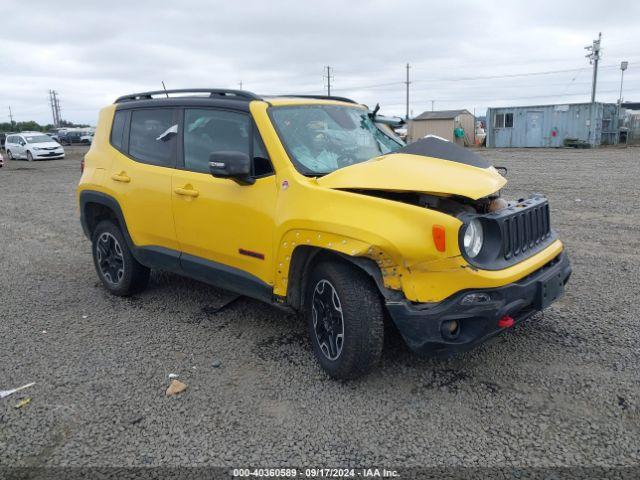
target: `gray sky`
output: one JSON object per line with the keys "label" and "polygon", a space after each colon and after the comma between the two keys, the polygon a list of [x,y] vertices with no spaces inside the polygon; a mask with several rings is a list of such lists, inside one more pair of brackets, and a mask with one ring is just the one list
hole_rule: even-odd
{"label": "gray sky", "polygon": [[430,109],[434,99],[436,109],[466,108],[483,114],[487,106],[525,105],[589,101],[592,70],[583,50],[602,30],[603,46],[597,100],[615,102],[618,97],[621,59],[630,61],[625,76],[624,98],[640,102],[640,2],[597,1],[490,1],[473,2],[409,0],[337,1],[162,1],[52,2],[3,0],[0,5],[0,72],[0,121],[8,121],[9,104],[17,121],[52,122],[47,90],[59,91],[63,119],[94,124],[99,109],[122,94],[160,88],[163,79],[168,88],[203,87],[237,88],[241,80],[244,88],[261,94],[324,93],[323,66],[333,66],[333,94],[348,96],[370,105],[380,102],[384,114],[405,114],[405,63],[411,63],[411,109],[415,115]]}

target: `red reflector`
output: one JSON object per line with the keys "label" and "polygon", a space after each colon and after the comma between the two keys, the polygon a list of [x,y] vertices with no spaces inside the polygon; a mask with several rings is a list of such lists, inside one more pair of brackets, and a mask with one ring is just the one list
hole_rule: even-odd
{"label": "red reflector", "polygon": [[84,172],[85,162],[84,157],[81,161],[80,166],[80,170],[82,174]]}
{"label": "red reflector", "polygon": [[497,323],[498,327],[503,328],[508,328],[514,325],[515,322],[513,318],[507,315],[507,316],[502,317]]}
{"label": "red reflector", "polygon": [[445,228],[440,225],[434,225],[432,228],[432,233],[435,246],[438,251],[443,252],[446,250],[446,243]]}

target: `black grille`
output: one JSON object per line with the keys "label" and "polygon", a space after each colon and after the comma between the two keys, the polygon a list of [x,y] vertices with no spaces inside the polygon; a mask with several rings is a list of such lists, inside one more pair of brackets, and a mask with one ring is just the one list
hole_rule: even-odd
{"label": "black grille", "polygon": [[551,233],[549,207],[548,203],[545,201],[540,203],[536,202],[532,205],[522,204],[515,207],[515,213],[501,219],[501,229],[504,260],[509,260],[524,254],[548,238]]}

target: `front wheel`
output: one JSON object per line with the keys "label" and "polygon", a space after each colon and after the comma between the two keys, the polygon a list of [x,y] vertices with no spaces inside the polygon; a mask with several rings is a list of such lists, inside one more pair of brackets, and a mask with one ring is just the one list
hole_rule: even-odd
{"label": "front wheel", "polygon": [[31,162],[33,161],[33,157],[31,152],[29,151],[27,151],[26,158],[27,156],[27,161]]}
{"label": "front wheel", "polygon": [[150,269],[142,265],[133,257],[129,248],[119,227],[111,221],[102,221],[96,227],[92,236],[92,252],[95,267],[99,277],[106,288],[115,295],[122,296],[128,296],[143,290],[147,285],[150,273]]}
{"label": "front wheel", "polygon": [[305,296],[305,313],[312,345],[316,358],[324,370],[332,377],[338,379],[349,379],[359,377],[371,370],[379,361],[384,341],[384,313],[380,295],[372,279],[363,271],[347,263],[338,261],[326,261],[318,264],[313,270]]}
{"label": "front wheel", "polygon": [[7,152],[7,156],[9,160],[14,160],[14,158],[11,151],[9,150],[5,151]]}

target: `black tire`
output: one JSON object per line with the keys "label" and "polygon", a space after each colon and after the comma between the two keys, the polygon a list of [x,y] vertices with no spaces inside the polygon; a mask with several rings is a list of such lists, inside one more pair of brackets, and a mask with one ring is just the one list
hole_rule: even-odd
{"label": "black tire", "polygon": [[145,289],[148,283],[150,272],[149,268],[142,265],[132,256],[131,252],[119,227],[111,221],[105,220],[97,225],[92,236],[92,254],[97,274],[104,285],[112,294],[119,296],[128,296],[141,291]]}
{"label": "black tire", "polygon": [[13,156],[10,150],[6,150],[7,156],[9,160],[14,160]]}
{"label": "black tire", "polygon": [[34,160],[32,155],[30,151],[27,151],[26,157],[27,159],[27,161],[32,162]]}
{"label": "black tire", "polygon": [[[311,344],[316,358],[324,370],[332,377],[338,379],[354,379],[367,373],[379,362],[384,342],[384,309],[379,292],[372,279],[360,269],[345,262],[337,261],[324,261],[316,265],[310,277],[305,294],[304,312],[306,317]],[[327,307],[329,296],[332,303]],[[337,303],[333,295],[334,291],[337,298]],[[340,330],[340,319],[343,326]]]}

